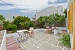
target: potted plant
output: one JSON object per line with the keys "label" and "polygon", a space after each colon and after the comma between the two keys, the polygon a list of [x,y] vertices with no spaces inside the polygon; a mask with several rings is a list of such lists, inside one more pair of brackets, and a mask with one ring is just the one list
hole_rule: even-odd
{"label": "potted plant", "polygon": [[4,21],[0,20],[0,32],[3,28],[3,22]]}

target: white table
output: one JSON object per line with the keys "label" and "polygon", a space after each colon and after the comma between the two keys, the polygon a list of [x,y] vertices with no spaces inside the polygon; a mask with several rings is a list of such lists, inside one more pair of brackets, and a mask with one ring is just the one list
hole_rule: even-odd
{"label": "white table", "polygon": [[[19,36],[17,39],[19,42],[22,41],[22,38],[28,39],[28,37],[24,36],[24,33],[28,31],[29,30],[18,30],[17,32]],[[19,33],[23,33],[23,37],[22,34]],[[19,41],[19,39],[20,39],[20,40]]]}
{"label": "white table", "polygon": [[22,32],[27,31],[29,30],[19,30],[16,32]]}

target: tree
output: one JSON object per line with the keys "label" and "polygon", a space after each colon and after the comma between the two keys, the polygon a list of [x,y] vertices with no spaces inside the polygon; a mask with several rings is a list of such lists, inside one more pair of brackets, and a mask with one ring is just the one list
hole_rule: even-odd
{"label": "tree", "polygon": [[53,26],[65,26],[65,16],[64,15],[54,14],[56,15],[52,14],[49,16],[41,16],[40,19],[39,17],[37,21],[38,21],[40,27],[44,27],[48,26],[52,27]]}
{"label": "tree", "polygon": [[43,27],[45,22],[45,19],[42,15],[41,17],[37,19],[37,20],[39,27]]}
{"label": "tree", "polygon": [[66,19],[67,15],[67,7],[64,11],[65,17]]}
{"label": "tree", "polygon": [[30,21],[30,18],[23,16],[18,16],[15,18],[14,19],[12,23],[16,25],[17,25],[18,29],[22,28],[20,26],[22,25],[20,23],[22,22],[23,23],[27,21]]}
{"label": "tree", "polygon": [[14,24],[9,24],[6,26],[6,30],[9,31],[16,32],[17,28],[18,27]]}
{"label": "tree", "polygon": [[55,14],[54,23],[56,26],[64,26],[65,24],[65,17],[66,16],[62,15]]}
{"label": "tree", "polygon": [[1,13],[0,16],[0,20],[4,21],[5,19]]}
{"label": "tree", "polygon": [[4,21],[3,29],[6,29],[6,27],[9,26],[7,25],[11,23],[8,21]]}
{"label": "tree", "polygon": [[49,26],[53,26],[54,22],[54,16],[55,18],[54,14],[53,14],[49,16],[47,20],[48,20]]}
{"label": "tree", "polygon": [[30,29],[28,28],[32,27],[33,23],[32,25],[31,21],[27,21],[23,22],[20,22],[21,25],[23,29]]}

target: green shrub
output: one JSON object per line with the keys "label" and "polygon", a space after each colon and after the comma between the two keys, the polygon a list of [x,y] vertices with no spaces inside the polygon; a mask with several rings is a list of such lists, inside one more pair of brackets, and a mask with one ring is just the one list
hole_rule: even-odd
{"label": "green shrub", "polygon": [[32,25],[31,27],[34,27],[35,29],[39,27],[37,26],[39,26],[37,21],[31,21]]}
{"label": "green shrub", "polygon": [[8,21],[4,21],[3,29],[6,29],[6,27],[9,26],[7,25],[11,23]]}
{"label": "green shrub", "polygon": [[0,25],[3,25],[3,21],[1,19],[0,21]]}
{"label": "green shrub", "polygon": [[71,47],[70,40],[70,35],[69,34],[67,35],[62,35],[62,38],[60,40],[62,45],[63,44],[64,46]]}
{"label": "green shrub", "polygon": [[42,15],[41,17],[37,19],[38,25],[38,27],[43,28],[44,27],[45,19]]}
{"label": "green shrub", "polygon": [[59,27],[64,26],[65,26],[65,17],[66,16],[62,15],[55,14],[54,23],[56,26],[61,26]]}
{"label": "green shrub", "polygon": [[8,24],[6,28],[7,31],[10,31],[15,32],[17,30],[17,26],[13,24]]}
{"label": "green shrub", "polygon": [[52,14],[49,16],[42,16],[37,19],[37,21],[39,25],[38,27],[42,27],[42,29],[45,25],[45,27],[48,26],[52,27],[53,25],[56,26],[65,26],[65,16],[64,15],[54,14],[56,15]]}
{"label": "green shrub", "polygon": [[12,23],[18,26],[16,27],[19,29],[21,29],[22,28],[20,24],[21,23],[23,23],[27,21],[30,21],[30,18],[23,16],[18,16],[15,18],[14,19]]}
{"label": "green shrub", "polygon": [[0,16],[0,20],[4,21],[5,19],[1,13]]}
{"label": "green shrub", "polygon": [[28,29],[33,26],[33,25],[31,21],[26,21],[24,22],[20,22],[20,24],[23,30],[24,29]]}

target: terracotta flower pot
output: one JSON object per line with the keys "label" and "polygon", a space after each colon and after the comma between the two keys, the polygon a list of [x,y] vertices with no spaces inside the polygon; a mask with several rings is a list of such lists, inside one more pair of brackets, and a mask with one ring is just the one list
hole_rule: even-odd
{"label": "terracotta flower pot", "polygon": [[4,28],[2,27],[4,26],[0,25],[0,31]]}

